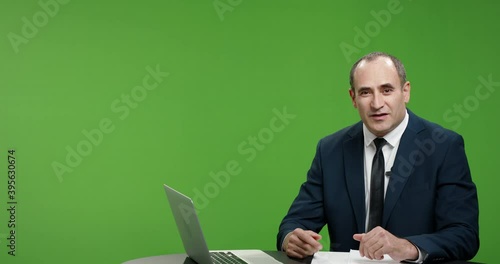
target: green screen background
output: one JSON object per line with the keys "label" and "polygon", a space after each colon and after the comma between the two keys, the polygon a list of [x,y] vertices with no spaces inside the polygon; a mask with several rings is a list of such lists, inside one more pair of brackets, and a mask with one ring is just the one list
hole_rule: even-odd
{"label": "green screen background", "polygon": [[[479,192],[481,247],[475,261],[492,262],[498,242],[498,198],[494,198],[499,183],[498,168],[498,115],[500,73],[498,44],[500,28],[497,17],[500,5],[497,1],[458,2],[454,1],[265,1],[261,0],[175,1],[26,1],[2,0],[0,11],[0,168],[0,263],[118,263],[139,257],[184,252],[162,187],[165,183],[196,199],[200,219],[210,249],[274,249],[278,226],[306,176],[318,139],[360,120],[348,97],[348,73],[353,62],[366,53],[378,50],[396,55],[404,62],[413,88],[409,108],[419,115],[464,135],[472,174]],[[17,180],[16,185],[16,257],[8,256],[7,153],[9,149],[16,149]],[[66,164],[67,154],[79,147],[85,155],[57,175],[52,164]],[[163,79],[147,79],[150,85],[159,82],[154,90],[137,89],[149,75],[148,68],[163,71]],[[270,124],[284,110],[294,117],[277,123],[281,130],[272,132]],[[211,175],[228,169],[232,172],[229,182],[218,183]],[[488,89],[481,87],[481,78],[494,82]],[[99,138],[96,131],[101,125],[107,131]],[[84,134],[93,132],[95,145]],[[25,23],[35,23],[36,35]],[[121,100],[133,94],[132,101],[127,104]],[[256,145],[248,140],[261,136]],[[324,245],[330,243],[324,230]]]}

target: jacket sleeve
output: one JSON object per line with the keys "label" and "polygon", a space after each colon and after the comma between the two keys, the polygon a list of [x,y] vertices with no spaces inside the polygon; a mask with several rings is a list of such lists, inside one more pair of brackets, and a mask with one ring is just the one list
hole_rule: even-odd
{"label": "jacket sleeve", "polygon": [[301,228],[305,230],[310,230],[319,233],[325,224],[325,220],[323,204],[323,181],[321,159],[321,140],[317,146],[316,153],[311,166],[307,174],[307,181],[301,185],[299,192],[292,204],[287,214],[282,221],[280,225],[277,237],[277,249],[282,251],[282,243],[287,234],[297,228]]}
{"label": "jacket sleeve", "polygon": [[432,262],[450,259],[470,259],[475,256],[479,248],[479,237],[478,216],[479,212],[476,186],[472,181],[467,159],[465,152],[463,138],[456,134],[451,140],[442,163],[439,168],[436,187],[435,216],[435,232],[430,234],[425,234],[406,237],[406,238],[421,249],[426,255],[425,262]]}

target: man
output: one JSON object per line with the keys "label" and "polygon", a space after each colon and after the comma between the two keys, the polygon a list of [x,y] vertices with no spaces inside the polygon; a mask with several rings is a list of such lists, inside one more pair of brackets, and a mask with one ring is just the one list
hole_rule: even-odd
{"label": "man", "polygon": [[319,230],[327,223],[331,243],[330,251],[347,251],[358,248],[361,255],[370,259],[382,259],[385,253],[395,260],[419,263],[458,259],[472,259],[479,249],[478,206],[476,187],[472,181],[464,147],[463,138],[456,133],[418,117],[405,107],[410,99],[410,83],[406,79],[405,68],[398,59],[388,54],[376,52],[363,57],[353,65],[350,74],[350,95],[354,107],[358,109],[362,121],[319,140],[316,153],[305,182],[280,226],[276,246],[292,257],[301,258],[311,255],[321,249]]}

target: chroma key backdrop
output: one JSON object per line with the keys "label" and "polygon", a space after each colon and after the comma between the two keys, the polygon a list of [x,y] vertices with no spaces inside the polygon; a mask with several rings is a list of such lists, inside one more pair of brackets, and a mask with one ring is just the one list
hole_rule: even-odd
{"label": "chroma key backdrop", "polygon": [[[405,64],[412,87],[409,108],[417,114],[463,135],[472,173],[479,195],[481,248],[474,261],[492,263],[498,243],[498,158],[498,113],[500,82],[498,1],[478,1],[382,0],[378,1],[216,0],[197,1],[183,0],[104,1],[48,0],[26,1],[2,0],[0,13],[0,263],[119,263],[136,258],[184,252],[162,185],[168,184],[194,199],[209,247],[213,249],[253,249],[274,250],[278,226],[305,179],[319,139],[360,120],[348,96],[350,66],[361,56],[372,51],[384,51],[399,57]],[[325,228],[322,242],[326,247],[330,243]]]}

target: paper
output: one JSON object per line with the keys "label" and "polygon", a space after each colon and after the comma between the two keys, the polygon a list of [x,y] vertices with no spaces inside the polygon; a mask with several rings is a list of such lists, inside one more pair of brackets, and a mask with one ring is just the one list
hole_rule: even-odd
{"label": "paper", "polygon": [[264,252],[260,250],[226,250],[222,252],[231,252],[241,258],[248,263],[252,264],[253,263],[257,263],[276,264],[282,264],[282,262],[280,262]]}
{"label": "paper", "polygon": [[361,257],[361,256],[358,250],[353,250],[351,249],[349,253],[348,263],[351,264],[361,264],[372,263],[370,264],[377,263],[392,264],[401,263],[399,262],[394,260],[387,255],[384,255],[384,259],[382,260],[371,260],[365,257]]}
{"label": "paper", "polygon": [[327,252],[321,251],[314,254],[311,264],[343,264],[348,263],[349,255],[349,253],[345,252]]}
{"label": "paper", "polygon": [[373,264],[377,263],[384,264],[395,264],[400,262],[394,260],[387,255],[385,255],[383,260],[371,260],[367,258],[360,256],[359,250],[351,250],[349,253],[345,252],[323,252],[321,251],[314,254],[311,264],[347,264],[345,263],[352,264]]}

